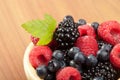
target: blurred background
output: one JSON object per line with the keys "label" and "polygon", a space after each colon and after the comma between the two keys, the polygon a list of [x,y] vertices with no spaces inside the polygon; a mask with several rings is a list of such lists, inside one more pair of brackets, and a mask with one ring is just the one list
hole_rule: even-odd
{"label": "blurred background", "polygon": [[26,79],[23,67],[23,58],[24,52],[27,46],[30,42],[30,34],[28,34],[25,30],[21,28],[21,24],[29,20],[34,19],[43,18],[44,14],[46,13],[51,15],[59,22],[62,20],[65,15],[71,15],[74,17],[75,21],[78,21],[78,19],[82,18],[86,20],[89,23],[96,21],[100,23],[104,21],[111,20],[116,20],[120,22],[120,9],[119,4],[120,6],[120,0],[0,0],[0,80],[26,80]]}

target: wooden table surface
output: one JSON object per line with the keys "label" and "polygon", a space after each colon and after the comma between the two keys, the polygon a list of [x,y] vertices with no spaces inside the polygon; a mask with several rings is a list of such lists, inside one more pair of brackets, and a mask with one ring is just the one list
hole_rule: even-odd
{"label": "wooden table surface", "polygon": [[42,18],[45,13],[47,13],[55,17],[58,22],[61,21],[64,16],[68,14],[73,16],[74,17],[76,21],[81,18],[83,18],[85,19],[90,23],[94,21],[102,22],[108,20],[116,20],[120,22],[120,0],[73,0],[75,1],[71,0],[0,0],[0,80],[26,80],[26,79],[23,67],[23,57],[26,46],[29,44],[30,40],[29,38],[30,34],[28,34],[25,30],[21,28],[21,24],[26,21],[33,19]]}

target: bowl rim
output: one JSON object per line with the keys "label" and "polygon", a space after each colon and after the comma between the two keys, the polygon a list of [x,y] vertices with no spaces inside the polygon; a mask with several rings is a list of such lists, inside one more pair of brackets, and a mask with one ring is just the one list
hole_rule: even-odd
{"label": "bowl rim", "polygon": [[34,45],[31,41],[31,44],[30,42],[26,49],[24,54],[23,63],[25,74],[28,80],[44,80],[42,79],[37,75],[35,70],[32,66],[29,61],[29,54],[31,50],[34,46]]}

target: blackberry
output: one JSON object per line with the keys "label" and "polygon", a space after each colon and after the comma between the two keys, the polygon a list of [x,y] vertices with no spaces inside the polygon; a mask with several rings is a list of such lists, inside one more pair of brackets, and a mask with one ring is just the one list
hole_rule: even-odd
{"label": "blackberry", "polygon": [[60,48],[69,48],[73,46],[74,44],[74,43],[79,36],[79,31],[78,33],[77,25],[75,25],[73,18],[70,18],[69,17],[65,18],[62,22],[59,23],[58,27],[55,32],[54,34],[54,38],[57,42],[58,43]]}
{"label": "blackberry", "polygon": [[[99,49],[104,48],[104,46],[108,47],[110,50],[113,46],[110,44],[109,44],[102,40],[98,40],[98,45]],[[106,49],[107,49],[107,48],[106,47]]]}
{"label": "blackberry", "polygon": [[105,80],[117,80],[117,76],[118,72],[111,64],[109,61],[107,62],[101,63],[103,62],[98,62],[98,64],[94,67],[88,69],[84,69],[82,74],[82,78],[84,78],[81,80],[92,80],[96,77],[103,77],[104,79]]}

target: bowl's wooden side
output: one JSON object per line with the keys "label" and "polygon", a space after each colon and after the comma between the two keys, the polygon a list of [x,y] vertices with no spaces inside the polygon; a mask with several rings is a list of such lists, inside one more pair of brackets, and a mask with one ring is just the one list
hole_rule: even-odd
{"label": "bowl's wooden side", "polygon": [[34,45],[32,44],[34,43],[30,43],[26,49],[24,56],[23,63],[26,76],[28,80],[43,80],[41,79],[37,76],[37,75],[35,70],[32,66],[29,61],[29,54]]}

